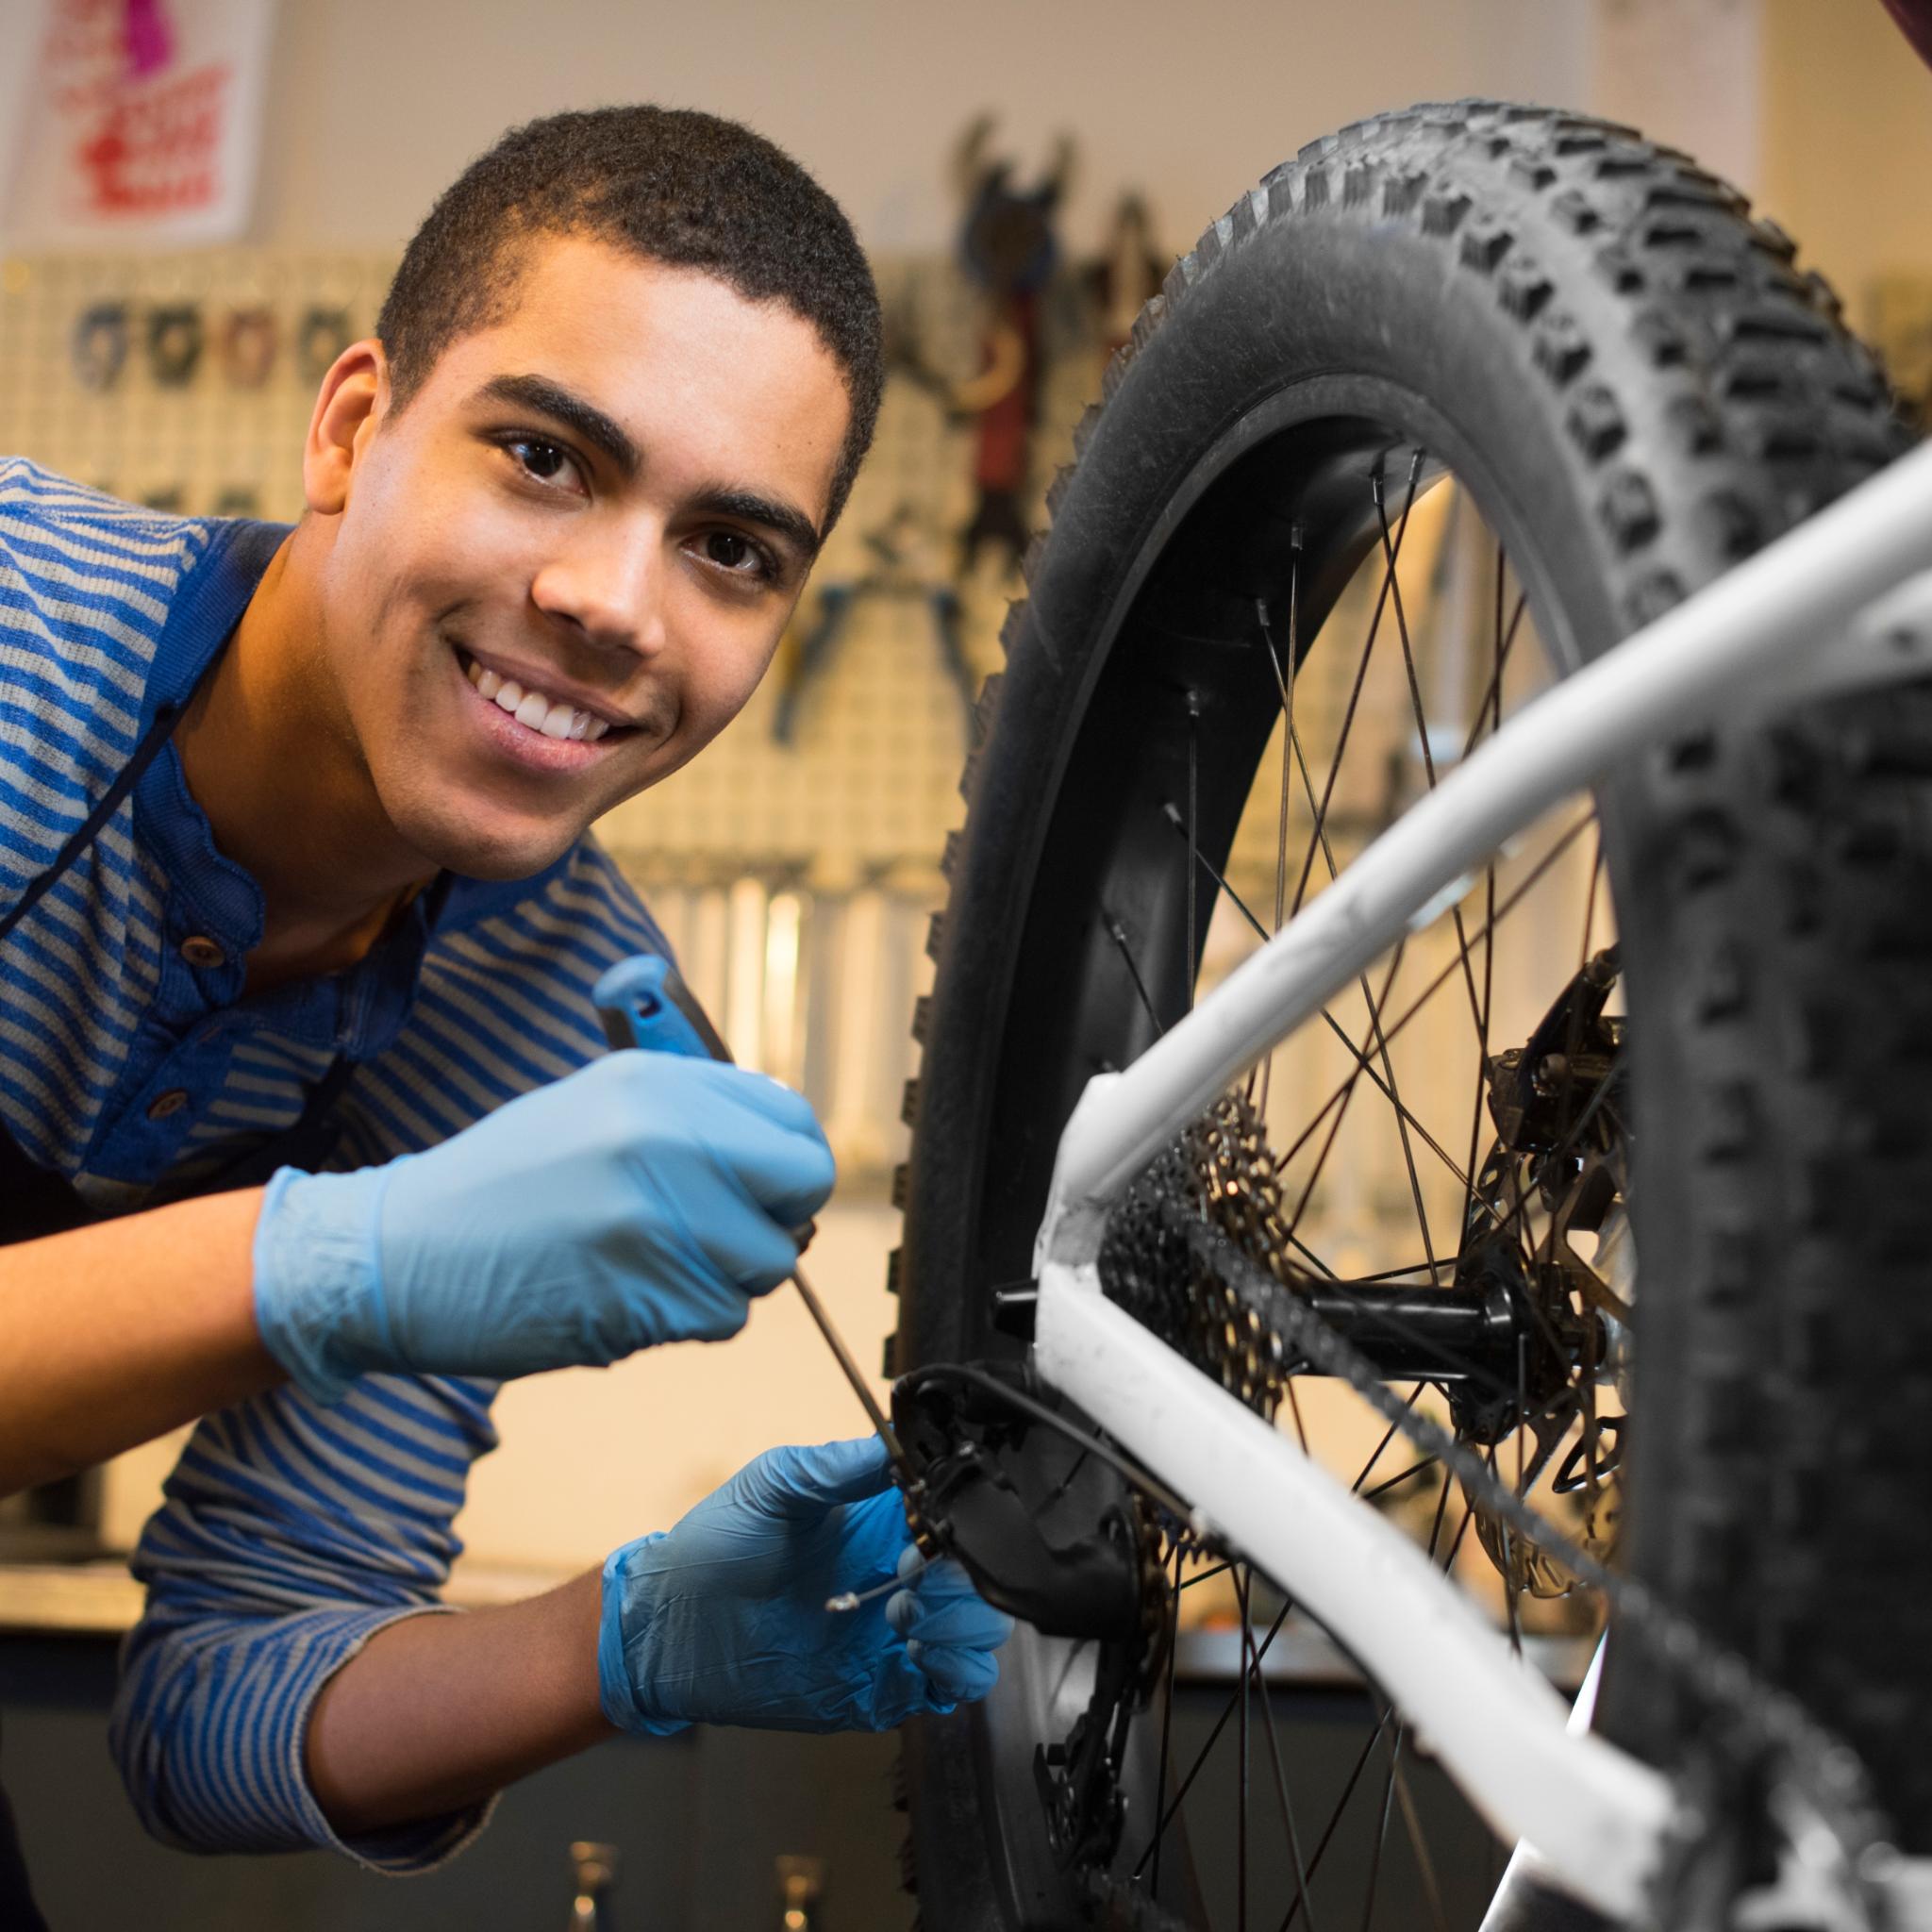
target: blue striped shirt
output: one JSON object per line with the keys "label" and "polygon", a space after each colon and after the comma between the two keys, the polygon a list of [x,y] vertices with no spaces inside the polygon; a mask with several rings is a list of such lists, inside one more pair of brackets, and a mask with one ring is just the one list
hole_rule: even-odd
{"label": "blue striped shirt", "polygon": [[[505,884],[445,878],[353,970],[242,999],[243,960],[263,931],[263,900],[254,878],[221,854],[167,744],[95,839],[0,946],[0,1117],[20,1145],[104,1212],[125,1211],[299,1119],[307,1092],[340,1055],[355,1066],[335,1110],[342,1129],[328,1166],[352,1169],[437,1143],[519,1093],[573,1071],[603,1049],[589,990],[609,963],[665,942],[606,854],[589,838],[537,877]],[[491,1383],[442,1377],[368,1376],[331,1407],[282,1388],[201,1423],[185,1450],[133,1560],[148,1590],[146,1615],[125,1643],[111,1742],[137,1809],[158,1837],[200,1851],[335,1845],[383,1870],[412,1871],[446,1856],[481,1824],[479,1810],[343,1844],[325,1820],[304,1776],[304,1730],[327,1677],[387,1623],[432,1609],[459,1545],[452,1528],[471,1462],[493,1446]],[[182,702],[233,629],[284,532],[278,525],[162,517],[83,489],[19,459],[0,459],[0,910],[10,909],[106,792],[162,704]]]}

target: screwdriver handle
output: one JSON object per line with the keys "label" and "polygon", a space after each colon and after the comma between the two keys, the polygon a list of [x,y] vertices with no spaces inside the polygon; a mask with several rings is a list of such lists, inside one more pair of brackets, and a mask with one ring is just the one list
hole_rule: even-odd
{"label": "screwdriver handle", "polygon": [[634,956],[606,971],[592,991],[608,1044],[614,1051],[634,1047],[735,1064],[732,1053],[670,960],[657,956]]}
{"label": "screwdriver handle", "polygon": [[[592,991],[608,1042],[613,1051],[635,1048],[736,1064],[728,1046],[670,960],[658,956],[634,956],[607,970]],[[802,1256],[817,1230],[810,1221],[790,1232]]]}

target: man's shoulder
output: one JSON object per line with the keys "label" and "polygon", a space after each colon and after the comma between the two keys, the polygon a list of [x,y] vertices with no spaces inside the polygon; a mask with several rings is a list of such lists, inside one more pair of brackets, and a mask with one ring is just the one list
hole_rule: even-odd
{"label": "man's shoulder", "polygon": [[17,669],[58,657],[71,676],[117,687],[125,700],[135,696],[152,661],[176,594],[208,548],[214,525],[208,520],[171,516],[135,507],[56,475],[23,458],[0,457],[0,640]]}
{"label": "man's shoulder", "polygon": [[216,526],[216,520],[170,514],[130,504],[50,471],[24,457],[0,455],[0,545],[43,556],[51,565],[67,559],[69,582],[92,563],[109,584],[123,577],[134,583],[163,588],[175,581],[197,560]]}

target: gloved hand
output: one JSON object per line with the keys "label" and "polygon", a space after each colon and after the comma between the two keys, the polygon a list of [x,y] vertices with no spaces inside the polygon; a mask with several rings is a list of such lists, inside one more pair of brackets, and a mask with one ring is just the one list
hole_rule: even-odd
{"label": "gloved hand", "polygon": [[[604,1565],[598,1662],[602,1708],[612,1723],[633,1731],[665,1735],[696,1721],[795,1731],[879,1730],[986,1695],[998,1675],[993,1652],[1012,1631],[1012,1620],[979,1599],[958,1563],[944,1559],[921,1569],[881,1441],[870,1439],[771,1450],[756,1459],[672,1528],[620,1547]],[[845,1611],[827,1611],[828,1597],[869,1590],[898,1575],[908,1587]]]}
{"label": "gloved hand", "polygon": [[522,1096],[432,1150],[343,1175],[278,1171],[266,1191],[253,1246],[256,1315],[264,1344],[307,1392],[333,1401],[356,1374],[380,1369],[508,1377],[566,1365],[606,1364],[649,1343],[732,1336],[746,1321],[749,1299],[784,1280],[797,1258],[790,1229],[807,1223],[831,1191],[835,1163],[807,1101],[766,1076],[706,1060],[626,1049]]}

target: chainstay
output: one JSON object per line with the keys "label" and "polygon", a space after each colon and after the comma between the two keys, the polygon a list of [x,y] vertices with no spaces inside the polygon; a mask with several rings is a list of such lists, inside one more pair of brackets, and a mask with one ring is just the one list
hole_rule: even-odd
{"label": "chainstay", "polygon": [[[1437,1458],[1461,1482],[1472,1500],[1565,1563],[1581,1582],[1600,1591],[1624,1630],[1720,1715],[1727,1740],[1746,1759],[1771,1757],[1784,1777],[1829,1824],[1857,1872],[1866,1850],[1887,1842],[1888,1833],[1862,1761],[1856,1750],[1733,1650],[1721,1644],[1641,1583],[1609,1570],[1491,1472],[1485,1459],[1394,1392],[1373,1361],[1217,1227],[1171,1198],[1141,1197],[1139,1212],[1150,1216],[1171,1257],[1178,1250],[1228,1291],[1243,1311],[1233,1363],[1194,1364],[1255,1405],[1252,1365],[1257,1357],[1276,1365],[1302,1358],[1324,1374],[1344,1381],[1419,1450]],[[1124,1283],[1108,1283],[1107,1294],[1158,1333],[1172,1326],[1174,1307],[1136,1307],[1146,1275],[1138,1270]]]}

